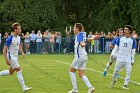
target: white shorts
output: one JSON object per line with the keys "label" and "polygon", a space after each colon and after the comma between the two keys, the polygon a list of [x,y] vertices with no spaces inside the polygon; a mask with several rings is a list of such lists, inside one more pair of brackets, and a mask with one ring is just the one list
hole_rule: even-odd
{"label": "white shorts", "polygon": [[85,70],[88,59],[88,57],[86,56],[78,58],[76,58],[74,59],[71,65],[71,67],[76,69]]}
{"label": "white shorts", "polygon": [[131,62],[116,62],[115,70],[113,71],[117,72],[120,71],[122,67],[125,67],[126,71],[127,72],[131,72],[132,67]]}
{"label": "white shorts", "polygon": [[117,57],[113,55],[111,55],[110,58],[109,63],[114,63],[112,62],[116,61]]}
{"label": "white shorts", "polygon": [[11,65],[10,67],[13,69],[20,67],[19,63],[18,62],[18,57],[14,57],[12,54],[11,56],[8,52],[8,55],[7,55]]}

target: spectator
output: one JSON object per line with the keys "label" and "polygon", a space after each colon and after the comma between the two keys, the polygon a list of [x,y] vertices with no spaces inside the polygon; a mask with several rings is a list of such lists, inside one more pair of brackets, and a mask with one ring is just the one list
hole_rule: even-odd
{"label": "spectator", "polygon": [[1,45],[1,32],[0,34],[0,47]]}
{"label": "spectator", "polygon": [[[89,53],[93,53],[93,45],[91,40],[89,43],[88,41],[88,49]],[[94,34],[93,36],[92,31],[90,31],[88,37],[88,39],[94,39]]]}
{"label": "spectator", "polygon": [[50,42],[51,49],[51,53],[54,53],[54,49],[55,41],[55,35],[54,31],[51,31],[51,35]]}
{"label": "spectator", "polygon": [[26,36],[25,34],[24,39],[25,37],[24,42],[26,54],[30,54],[29,48],[30,46],[30,37],[29,32],[26,32]]}
{"label": "spectator", "polygon": [[30,35],[30,51],[31,53],[35,53],[36,49],[36,44],[35,39],[36,41],[36,36],[34,30],[32,30],[32,33]]}
{"label": "spectator", "polygon": [[43,47],[42,53],[44,54],[50,52],[50,40],[51,36],[48,30],[47,29],[45,33],[44,31],[43,38],[44,38]]}
{"label": "spectator", "polygon": [[[135,30],[134,32],[133,30],[132,35],[133,39],[134,38],[137,45],[139,44],[137,44],[138,40],[138,35]],[[136,48],[136,51],[138,51],[138,48]]]}
{"label": "spectator", "polygon": [[38,31],[37,35],[36,36],[37,40],[36,38],[37,48],[37,53],[40,54],[42,49],[42,36],[41,31]]}
{"label": "spectator", "polygon": [[56,35],[56,52],[60,54],[61,45],[61,41],[62,35],[60,32],[57,32]]}
{"label": "spectator", "polygon": [[[22,33],[19,35],[21,38],[21,45],[23,49],[24,46],[24,33]],[[13,34],[12,32],[11,34]]]}
{"label": "spectator", "polygon": [[8,32],[5,32],[4,39],[7,39],[9,36]]}
{"label": "spectator", "polygon": [[107,32],[109,33],[106,35],[106,44],[105,51],[106,53],[110,53],[111,52],[110,45],[113,37],[112,36],[111,32]]}
{"label": "spectator", "polygon": [[104,53],[105,43],[105,35],[104,31],[101,31],[100,38],[101,51],[103,53]]}
{"label": "spectator", "polygon": [[112,33],[112,36],[111,36],[113,39],[117,37],[117,34],[114,30]]}
{"label": "spectator", "polygon": [[71,26],[69,32],[66,26],[66,53],[69,54],[70,52],[71,40]]}
{"label": "spectator", "polygon": [[95,53],[99,53],[99,35],[100,35],[97,30],[94,36],[94,51]]}

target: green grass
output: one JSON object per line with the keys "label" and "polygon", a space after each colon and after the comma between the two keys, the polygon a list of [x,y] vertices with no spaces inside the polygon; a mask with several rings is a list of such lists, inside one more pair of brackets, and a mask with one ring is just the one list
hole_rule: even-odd
{"label": "green grass", "polygon": [[[60,63],[57,62],[62,62],[71,64],[71,63],[73,60],[73,55],[27,55],[25,59],[22,59],[20,55],[19,60],[20,65],[22,68],[25,81],[28,86],[32,86],[33,88],[32,90],[27,93],[67,93],[70,89],[71,91],[72,87],[68,71],[70,66],[66,64]],[[140,93],[140,86],[136,85],[132,83],[129,83],[128,88],[129,86],[130,90],[123,90],[122,88],[124,80],[120,79],[118,79],[117,83],[114,88],[109,88],[109,85],[112,81],[112,76],[108,75],[107,76],[106,78],[103,77],[101,73],[95,72],[92,71],[87,69],[85,72],[91,83],[96,89],[96,92],[94,93]],[[0,93],[23,93],[19,83],[16,77],[16,73],[12,76],[8,76],[0,77]],[[109,59],[109,55],[107,55],[99,54],[101,55],[95,54],[91,55],[87,55],[89,56],[89,60],[87,66],[89,68],[103,72],[104,69],[106,64]],[[140,82],[140,75],[139,71],[140,65],[139,61],[140,59],[140,55],[136,55],[136,59],[135,64],[133,68],[131,76],[131,80],[135,81]],[[76,72],[77,78],[77,83],[79,91],[79,93],[87,93],[87,88],[83,82],[78,76]],[[0,71],[3,70],[7,69],[8,67],[5,62],[4,58],[1,54],[0,56]],[[108,73],[108,74],[112,74],[113,73],[114,65],[116,64],[113,64]],[[125,77],[125,70],[123,69],[119,74],[123,77]]]}

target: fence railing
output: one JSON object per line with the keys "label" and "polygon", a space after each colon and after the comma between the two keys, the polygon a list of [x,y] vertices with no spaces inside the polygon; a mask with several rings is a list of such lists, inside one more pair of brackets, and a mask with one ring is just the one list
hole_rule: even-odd
{"label": "fence railing", "polygon": [[[21,44],[25,53],[28,54],[35,54],[33,53],[41,54],[45,54],[54,53],[61,54],[68,53],[66,54],[73,53],[74,51],[74,38],[71,38],[71,39],[67,41],[67,39],[66,38],[62,38],[60,43],[59,41],[58,43],[56,42],[53,43],[48,41],[49,42],[45,42],[43,39],[43,42],[36,42],[30,41],[29,43],[25,43],[23,38],[21,41]],[[85,42],[87,43],[86,45],[86,49],[87,53],[111,53],[112,49],[111,50],[110,46],[112,39],[101,38],[97,40],[93,40],[92,42]],[[2,38],[1,37],[0,48],[0,53],[2,53],[3,47],[6,41],[6,39]],[[136,39],[137,48],[136,51],[138,53],[140,53],[140,39]]]}

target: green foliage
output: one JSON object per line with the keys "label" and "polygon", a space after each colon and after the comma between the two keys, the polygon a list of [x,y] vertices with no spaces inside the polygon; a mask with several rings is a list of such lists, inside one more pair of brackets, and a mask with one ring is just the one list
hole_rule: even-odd
{"label": "green foliage", "polygon": [[96,31],[102,31],[100,30],[107,31],[111,31],[120,27],[123,27],[123,25],[128,24],[132,25],[135,29],[135,30],[139,31],[140,29],[140,13],[139,15],[140,7],[140,0],[1,0],[0,3],[0,21],[1,19],[0,27],[0,31],[10,31],[11,24],[16,21],[17,22],[21,23],[24,31],[31,31],[32,29],[36,30],[41,29],[41,30],[45,30],[49,28],[56,31],[56,30],[60,31],[64,34],[65,26],[70,26],[74,24],[75,22],[79,22],[83,23],[86,30],[87,31],[91,31],[89,30]]}

